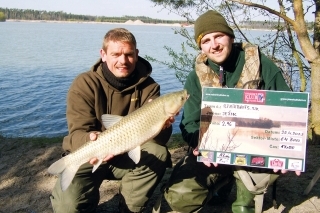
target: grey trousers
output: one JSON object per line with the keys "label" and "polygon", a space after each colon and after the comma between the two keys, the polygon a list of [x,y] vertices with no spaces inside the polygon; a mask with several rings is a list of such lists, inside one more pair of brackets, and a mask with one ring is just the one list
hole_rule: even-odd
{"label": "grey trousers", "polygon": [[137,165],[129,158],[127,154],[116,156],[107,163],[101,164],[97,170],[92,174],[92,165],[88,163],[81,166],[75,176],[67,190],[63,192],[60,186],[60,177],[59,177],[50,197],[53,209],[55,213],[90,213],[95,211],[99,202],[99,188],[103,180],[121,180],[120,192],[125,200],[128,209],[133,212],[140,212],[145,206],[157,185],[161,180],[165,172],[167,165],[167,158],[170,157],[167,147],[150,141],[141,146],[141,157],[140,161]]}

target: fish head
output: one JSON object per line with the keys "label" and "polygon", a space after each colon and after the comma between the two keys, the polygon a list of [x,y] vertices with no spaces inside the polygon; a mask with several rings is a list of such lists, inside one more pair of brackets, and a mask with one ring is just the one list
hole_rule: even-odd
{"label": "fish head", "polygon": [[183,106],[184,104],[187,100],[189,96],[186,89],[183,90],[175,92],[165,95],[166,96],[164,102],[164,109],[166,113],[169,117],[177,115],[177,114]]}

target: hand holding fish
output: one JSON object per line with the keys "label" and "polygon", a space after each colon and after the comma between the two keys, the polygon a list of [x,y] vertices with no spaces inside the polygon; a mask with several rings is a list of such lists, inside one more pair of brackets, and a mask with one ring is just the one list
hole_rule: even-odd
{"label": "hand holding fish", "polygon": [[127,152],[129,157],[137,164],[140,160],[141,149],[140,146],[150,140],[157,136],[167,121],[170,121],[180,110],[189,97],[186,90],[180,90],[182,91],[173,92],[159,97],[152,101],[152,103],[146,104],[125,116],[120,116],[108,114],[102,115],[102,122],[106,129],[106,130],[100,133],[96,132],[90,134],[90,141],[87,142],[77,150],[62,158],[53,163],[48,169],[49,174],[61,175],[60,183],[62,191],[66,190],[73,179],[80,166],[89,161],[93,166],[92,173],[96,170],[103,161],[110,160],[114,156],[122,154]]}
{"label": "hand holding fish", "polygon": [[[163,130],[170,127],[172,124],[173,123],[175,122],[175,117],[173,116],[171,117],[168,118],[170,119],[167,119],[162,129]],[[154,99],[149,99],[148,102],[150,102]],[[177,112],[175,116],[179,115],[179,112]]]}
{"label": "hand holding fish", "polygon": [[[101,132],[91,132],[89,136],[91,141],[93,141],[97,140],[98,136]],[[94,165],[99,162],[98,158],[94,157],[95,158],[90,159],[89,163],[93,165]],[[113,158],[115,156],[111,154],[110,154],[104,158],[103,161],[106,162]]]}
{"label": "hand holding fish", "polygon": [[172,124],[173,123],[175,122],[175,117],[171,116],[173,117],[171,117],[168,119],[166,121],[162,129],[162,130],[170,127]]}

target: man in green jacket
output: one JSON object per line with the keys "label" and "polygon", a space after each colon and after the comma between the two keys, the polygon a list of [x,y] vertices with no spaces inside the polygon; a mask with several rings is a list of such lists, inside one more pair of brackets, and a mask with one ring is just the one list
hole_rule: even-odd
{"label": "man in green jacket", "polygon": [[[180,126],[183,139],[188,143],[192,150],[175,168],[171,177],[164,191],[164,196],[173,210],[181,212],[195,212],[201,209],[207,202],[220,203],[227,199],[236,177],[237,197],[231,208],[234,213],[255,213],[254,192],[249,191],[243,182],[234,166],[228,165],[221,165],[197,162],[196,156],[199,155],[198,148],[201,109],[202,91],[203,86],[217,87],[290,91],[278,67],[269,59],[259,51],[257,46],[249,44],[243,45],[234,43],[235,36],[233,31],[229,26],[223,16],[216,11],[210,10],[198,17],[194,25],[195,40],[202,52],[197,57],[195,65],[195,70],[190,72],[185,83],[184,87],[190,95],[189,99],[184,106],[184,110]],[[260,169],[253,172],[266,174],[270,178],[269,185],[279,176],[272,169]],[[245,172],[252,171],[252,168],[246,167],[242,167]]]}
{"label": "man in green jacket", "polygon": [[[110,114],[124,116],[135,110],[160,95],[160,86],[150,77],[152,68],[149,62],[139,56],[136,41],[134,35],[124,28],[115,28],[106,33],[100,53],[101,58],[93,65],[90,71],[81,74],[75,78],[68,92],[66,114],[69,133],[63,140],[63,148],[66,154],[74,151],[89,140],[96,140],[100,132],[105,130],[100,117],[104,114]],[[121,180],[119,208],[120,212],[143,212],[149,199],[157,185],[164,175],[167,166],[171,165],[170,156],[166,144],[172,132],[171,122],[175,120],[171,117],[157,137],[141,146],[141,159],[137,165],[130,159],[127,153],[116,156],[109,155],[94,173],[92,173],[93,166],[97,161],[96,157],[80,167],[71,184],[65,191],[61,190],[59,177],[50,197],[54,213],[90,213],[95,211],[99,202],[99,188],[103,180]]]}

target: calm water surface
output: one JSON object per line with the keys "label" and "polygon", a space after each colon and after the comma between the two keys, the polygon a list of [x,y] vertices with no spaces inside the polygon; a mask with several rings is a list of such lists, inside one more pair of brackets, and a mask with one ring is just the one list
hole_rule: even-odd
{"label": "calm water surface", "polygon": [[[108,30],[117,27],[124,27],[130,30],[136,37],[138,43],[139,55],[143,57],[147,55],[160,59],[171,61],[163,47],[165,45],[169,46],[175,50],[180,50],[181,37],[173,33],[172,27],[161,26],[128,25],[106,24],[72,23],[43,23],[21,22],[5,22],[0,24],[0,130],[1,135],[12,137],[19,136],[45,136],[50,137],[68,134],[65,116],[66,100],[66,95],[69,87],[74,78],[80,73],[88,70],[98,59],[103,37]],[[161,85],[161,94],[182,89],[183,85],[176,79],[174,71],[160,64],[152,63],[153,69],[152,77]],[[174,125],[174,133],[179,131],[178,125],[181,118],[179,116]]]}

